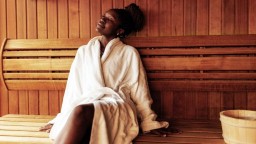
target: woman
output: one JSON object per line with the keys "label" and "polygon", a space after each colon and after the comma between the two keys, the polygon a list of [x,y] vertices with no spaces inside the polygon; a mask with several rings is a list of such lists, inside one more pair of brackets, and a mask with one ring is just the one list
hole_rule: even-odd
{"label": "woman", "polygon": [[66,88],[61,111],[49,124],[41,128],[42,131],[50,131],[50,137],[57,143],[80,143],[103,144],[126,144],[131,143],[134,138],[138,135],[139,127],[137,116],[140,118],[140,126],[143,132],[148,132],[155,129],[168,128],[168,122],[160,122],[156,121],[156,115],[151,108],[152,100],[150,96],[145,73],[140,57],[137,51],[134,47],[124,44],[119,38],[124,38],[134,31],[139,31],[144,26],[144,17],[142,12],[136,4],[131,4],[123,9],[111,9],[104,14],[97,25],[96,30],[101,35],[90,40],[87,45],[81,46],[78,50],[75,58],[72,64]]}

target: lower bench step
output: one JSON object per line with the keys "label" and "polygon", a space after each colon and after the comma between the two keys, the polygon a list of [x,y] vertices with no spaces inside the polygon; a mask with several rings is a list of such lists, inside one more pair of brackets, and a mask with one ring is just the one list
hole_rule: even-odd
{"label": "lower bench step", "polygon": [[[189,120],[171,120],[171,126],[177,128],[182,132],[179,134],[170,134],[166,137],[162,137],[154,135],[148,134],[140,134],[134,141],[135,144],[162,144],[160,143],[167,144],[207,144],[225,144],[224,139],[223,141],[221,126],[219,121],[211,121]],[[9,114],[4,116],[0,117],[0,144],[15,144],[19,143],[26,144],[50,144],[53,142],[48,138],[49,134],[45,132],[39,132],[38,129],[45,124],[55,116],[41,115],[25,115]]]}

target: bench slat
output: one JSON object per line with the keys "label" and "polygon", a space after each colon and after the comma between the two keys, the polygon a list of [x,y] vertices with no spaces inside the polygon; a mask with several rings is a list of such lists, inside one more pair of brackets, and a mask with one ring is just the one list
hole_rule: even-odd
{"label": "bench slat", "polygon": [[[157,81],[149,81],[150,87],[153,90],[167,90],[183,91],[187,90],[191,91],[255,91],[256,89],[256,82],[254,81],[247,81],[243,80],[239,81],[227,81],[229,82],[222,80],[209,80],[205,81],[195,80],[191,81],[185,80],[175,80],[169,81],[159,80]],[[66,85],[66,80],[25,80],[27,81],[19,80],[6,80],[6,82],[8,89],[13,90],[64,90]]]}
{"label": "bench slat", "polygon": [[[149,134],[141,134],[132,142],[136,144],[144,143],[148,144],[150,143],[154,144],[161,143],[205,143],[205,144],[209,143],[224,144],[224,142],[221,133],[220,123],[219,121],[189,120],[191,121],[176,120],[170,121],[172,126],[180,130],[182,130],[182,134],[172,134],[165,137],[161,137]],[[50,120],[53,116],[47,117],[36,115],[7,115],[3,117],[8,119],[18,118],[25,122],[19,122],[19,126],[15,121],[10,122],[4,121],[5,123],[4,125],[0,123],[0,143],[16,143],[21,142],[25,144],[34,143],[36,140],[36,143],[49,143],[53,142],[48,138],[48,133],[38,132],[35,128],[39,129],[39,127],[46,123],[39,123],[43,124],[39,126],[35,119],[41,119],[44,118]],[[31,121],[30,118],[34,118],[35,120]]]}
{"label": "bench slat", "polygon": [[41,132],[37,131],[38,132],[21,131],[12,131],[4,130],[0,130],[0,136],[10,136],[25,137],[30,137],[45,138],[49,138],[49,134],[45,132]]}
{"label": "bench slat", "polygon": [[[148,79],[193,79],[206,79],[210,80],[219,79],[230,79],[237,80],[241,79],[242,80],[246,79],[250,80],[256,79],[256,74],[254,73],[232,73],[228,71],[229,72],[224,73],[206,72],[202,73],[196,72],[182,72],[184,73],[176,72],[165,72],[161,73],[157,72],[149,72],[147,73],[148,77]],[[36,72],[38,73],[5,73],[4,76],[5,79],[67,79],[68,77],[68,72],[64,73],[57,73],[59,72],[53,73],[42,73]]]}
{"label": "bench slat", "polygon": [[40,127],[44,125],[45,125],[45,123],[33,122],[17,122],[3,121],[0,120],[0,125],[9,126],[34,126],[39,128]]}
{"label": "bench slat", "polygon": [[67,50],[51,51],[45,51],[39,50],[41,51],[7,51],[3,52],[3,57],[43,57],[41,56],[50,57],[61,57],[59,56],[64,57],[74,57],[76,53],[77,50]]}
{"label": "bench slat", "polygon": [[67,79],[68,77],[68,72],[64,73],[57,73],[59,72],[53,73],[42,73],[36,72],[38,73],[4,73],[4,78],[7,79]]}
{"label": "bench slat", "polygon": [[2,117],[1,119],[0,117],[0,121],[4,121],[15,122],[40,122],[38,123],[48,122],[48,119],[42,119],[36,118],[38,119],[32,118],[28,118],[24,119],[18,118],[10,118]]}
{"label": "bench slat", "polygon": [[4,125],[0,125],[0,130],[4,130],[17,131],[25,131],[38,132],[38,127],[32,126],[14,126]]}
{"label": "bench slat", "polygon": [[3,64],[4,62],[3,69],[5,71],[44,71],[54,70],[57,71],[66,71],[70,69],[71,64],[73,61],[73,59],[68,58],[66,59],[4,59]]}
{"label": "bench slat", "polygon": [[149,54],[150,56],[157,55],[195,55],[228,55],[233,54],[231,55],[246,54],[256,54],[256,49],[255,47],[251,48],[244,47],[240,48],[242,47],[238,48],[182,48],[184,49],[178,48],[142,48],[138,49],[139,53],[143,56],[144,55],[148,56]]}
{"label": "bench slat", "polygon": [[222,79],[222,80],[226,79],[233,80],[239,80],[239,79],[243,80],[247,79],[248,80],[252,79],[250,80],[256,79],[256,73],[241,73],[243,72],[238,73],[227,71],[226,73],[222,72],[223,73],[209,72],[188,72],[182,72],[184,73],[177,72],[173,71],[175,72],[171,72],[159,73],[160,72],[152,73],[154,72],[150,73],[148,72],[147,74],[149,79],[159,79],[157,80],[164,79],[197,79],[218,80]]}
{"label": "bench slat", "polygon": [[247,81],[243,80],[239,81],[231,81],[217,80],[215,81],[211,80],[201,81],[197,80],[189,81],[185,80],[181,81],[176,80],[172,81],[166,81],[162,80],[164,81],[149,81],[150,88],[151,90],[160,91],[166,90],[175,91],[228,91],[235,92],[239,91],[241,92],[256,91],[256,82],[254,81]]}
{"label": "bench slat", "polygon": [[26,50],[33,49],[63,49],[63,48],[67,49],[71,49],[80,47],[82,45],[86,44],[89,40],[89,38],[79,39],[72,39],[70,38],[67,42],[67,39],[12,39],[8,40],[5,46],[5,49],[8,50],[21,50],[28,49]]}
{"label": "bench slat", "polygon": [[220,35],[216,36],[213,35],[209,36],[178,36],[158,37],[146,37],[148,38],[140,37],[133,38],[131,37],[126,39],[125,42],[136,47],[186,47],[207,46],[252,46],[256,44],[256,35]]}
{"label": "bench slat", "polygon": [[226,143],[222,140],[224,139],[212,138],[214,139],[206,138],[201,138],[185,137],[173,137],[173,135],[169,136],[171,137],[167,137],[163,138],[154,136],[155,137],[149,136],[142,136],[135,139],[136,143],[141,142],[149,142],[154,143],[152,142],[159,143],[179,143],[181,144],[181,143],[185,144],[183,143],[190,144],[196,144],[200,143],[205,144],[224,144]]}
{"label": "bench slat", "polygon": [[45,90],[64,90],[66,86],[66,80],[24,80],[6,80],[6,84],[8,89],[13,90]]}
{"label": "bench slat", "polygon": [[48,138],[44,138],[28,137],[23,137],[7,136],[0,136],[0,143],[5,144],[15,144],[19,143],[26,144],[50,144],[53,142]]}
{"label": "bench slat", "polygon": [[190,58],[192,57],[187,58],[181,57],[174,58],[170,58],[166,57],[168,58],[146,58],[142,59],[147,70],[256,70],[256,57],[198,57]]}
{"label": "bench slat", "polygon": [[46,120],[54,118],[56,116],[48,115],[31,115],[17,114],[9,114],[7,115],[1,116],[4,118],[16,118],[29,119],[33,119],[31,118],[36,119],[48,119]]}

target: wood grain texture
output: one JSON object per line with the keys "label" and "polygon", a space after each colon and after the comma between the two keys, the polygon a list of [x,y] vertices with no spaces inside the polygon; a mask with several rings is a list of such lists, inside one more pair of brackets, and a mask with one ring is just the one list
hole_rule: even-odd
{"label": "wood grain texture", "polygon": [[[220,144],[225,144],[222,137],[221,126],[219,121],[188,120],[169,120],[173,127],[178,129],[183,132],[180,134],[168,134],[167,137],[159,137],[154,135],[148,134],[144,134],[140,133],[133,141],[133,143],[138,144],[148,144],[171,143],[177,143],[175,144],[189,143]],[[0,143],[14,143],[21,142],[25,144],[38,143],[49,144],[53,142],[49,139],[49,134],[44,132],[39,132],[38,130],[40,126],[44,125],[53,118],[53,116],[43,115],[15,115],[6,115],[0,118]]]}
{"label": "wood grain texture", "polygon": [[[142,58],[142,61],[146,69],[152,96],[154,100],[153,107],[160,118],[197,119],[218,119],[221,110],[253,107],[253,102],[248,104],[248,99],[253,99],[248,94],[256,91],[255,72],[256,64],[254,55],[256,54],[255,45],[256,42],[255,35],[239,35],[235,36],[198,36],[160,37],[139,37],[126,39],[125,43],[136,46]],[[8,89],[14,93],[18,92],[18,94],[5,97],[2,98],[10,103],[14,98],[15,102],[7,104],[7,112],[35,114],[50,114],[55,115],[60,111],[69,70],[77,49],[78,45],[85,43],[90,39],[83,38],[81,39],[20,39],[16,40],[12,39],[8,40],[4,48],[2,55],[3,59],[3,78]],[[16,103],[20,104],[18,108],[9,108],[9,106],[17,104]]]}

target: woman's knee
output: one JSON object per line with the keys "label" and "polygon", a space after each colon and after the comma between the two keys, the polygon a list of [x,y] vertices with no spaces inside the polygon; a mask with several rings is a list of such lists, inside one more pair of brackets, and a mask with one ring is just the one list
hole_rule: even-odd
{"label": "woman's knee", "polygon": [[88,118],[93,117],[94,113],[94,105],[92,104],[88,104],[84,105],[80,105],[76,107],[75,108],[73,111],[74,116],[78,118],[80,117],[81,118]]}

